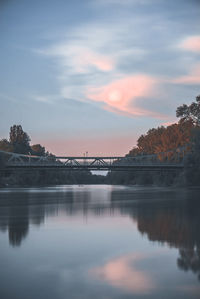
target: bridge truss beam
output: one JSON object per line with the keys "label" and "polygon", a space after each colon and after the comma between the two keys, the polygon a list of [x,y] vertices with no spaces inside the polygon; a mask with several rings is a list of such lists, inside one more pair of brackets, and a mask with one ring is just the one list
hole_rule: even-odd
{"label": "bridge truss beam", "polygon": [[135,171],[159,171],[164,170],[177,171],[183,169],[183,158],[181,161],[178,156],[178,161],[175,159],[171,161],[162,161],[163,157],[160,160],[160,153],[157,155],[143,155],[131,157],[127,157],[118,156],[114,157],[112,156],[98,157],[94,156],[88,157],[82,157],[78,156],[74,157],[70,156],[39,156],[25,155],[0,151],[0,154],[3,154],[6,162],[4,169],[12,171],[15,170],[29,170],[33,169],[44,170],[56,170],[88,170],[86,171],[95,170],[108,170],[118,171],[116,170],[130,171],[134,170]]}

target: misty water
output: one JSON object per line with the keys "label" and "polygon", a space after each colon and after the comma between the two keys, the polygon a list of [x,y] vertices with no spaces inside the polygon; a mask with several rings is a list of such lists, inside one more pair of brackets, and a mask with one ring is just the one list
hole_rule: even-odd
{"label": "misty water", "polygon": [[34,188],[23,188],[1,189],[0,194],[0,299],[27,299],[44,298],[53,299],[94,298],[98,299],[129,298],[200,298],[200,189],[187,189],[123,186],[86,186],[61,186]]}

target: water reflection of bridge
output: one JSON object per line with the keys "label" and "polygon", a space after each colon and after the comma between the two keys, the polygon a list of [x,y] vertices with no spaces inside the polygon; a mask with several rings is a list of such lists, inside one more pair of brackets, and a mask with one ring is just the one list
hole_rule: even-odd
{"label": "water reflection of bridge", "polygon": [[140,155],[132,157],[126,156],[106,156],[102,157],[98,156],[83,157],[79,156],[41,156],[25,155],[0,151],[0,154],[4,155],[5,164],[4,166],[4,170],[34,170],[32,169],[43,170],[47,169],[50,170],[101,170],[127,171],[131,170],[138,171],[159,171],[161,170],[178,171],[183,169],[183,157],[180,158],[180,152],[176,153],[172,159],[168,159],[169,152],[165,153],[161,153],[152,155]]}

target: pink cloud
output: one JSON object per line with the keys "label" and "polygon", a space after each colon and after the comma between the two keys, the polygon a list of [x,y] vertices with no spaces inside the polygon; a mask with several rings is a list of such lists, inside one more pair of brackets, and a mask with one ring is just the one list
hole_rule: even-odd
{"label": "pink cloud", "polygon": [[192,36],[190,37],[189,37],[184,40],[183,41],[180,45],[180,47],[186,50],[192,51],[195,52],[200,52],[200,36]]}
{"label": "pink cloud", "polygon": [[153,91],[156,83],[158,83],[156,79],[152,77],[144,75],[134,75],[136,76],[131,76],[116,80],[107,85],[103,86],[99,88],[90,88],[89,92],[88,92],[87,96],[90,100],[98,102],[104,102],[104,108],[111,111],[119,112],[126,115],[130,115],[139,116],[148,115],[160,117],[164,117],[138,107],[136,104],[136,100],[140,97],[150,96],[153,95]]}
{"label": "pink cloud", "polygon": [[111,58],[101,55],[93,53],[88,51],[84,53],[84,56],[82,56],[82,62],[89,65],[93,65],[100,70],[105,71],[109,71],[113,69],[114,65],[113,60]]}
{"label": "pink cloud", "polygon": [[162,123],[161,125],[165,126],[169,126],[174,124],[177,123],[177,119],[173,118],[173,120],[166,122]]}
{"label": "pink cloud", "polygon": [[98,278],[107,282],[111,285],[115,287],[121,288],[132,293],[139,293],[144,294],[148,293],[155,287],[151,279],[144,270],[137,270],[134,264],[140,260],[143,259],[142,255],[132,254],[134,255],[129,255],[119,258],[113,260],[109,262],[102,267],[95,268],[90,272]]}
{"label": "pink cloud", "polygon": [[200,84],[200,64],[197,64],[196,66],[192,68],[188,75],[179,77],[172,81],[175,83],[186,84]]}
{"label": "pink cloud", "polygon": [[104,72],[111,71],[114,67],[114,63],[113,59],[107,56],[99,54],[91,50],[82,48],[74,52],[78,52],[79,53],[75,53],[74,57],[72,56],[74,66],[76,66],[76,69],[82,72],[83,71],[89,66],[93,66],[102,71],[106,71]]}

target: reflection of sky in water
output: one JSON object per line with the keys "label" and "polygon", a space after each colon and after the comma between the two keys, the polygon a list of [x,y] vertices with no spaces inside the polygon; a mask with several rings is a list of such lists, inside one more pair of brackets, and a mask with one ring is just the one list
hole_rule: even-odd
{"label": "reflection of sky in water", "polygon": [[139,270],[134,264],[144,258],[141,254],[133,254],[132,255],[128,255],[118,258],[111,260],[102,267],[97,268],[93,269],[92,273],[96,276],[112,285],[112,286],[121,288],[134,293],[147,293],[151,291],[155,287],[150,275],[143,270]]}
{"label": "reflection of sky in water", "polygon": [[198,230],[200,212],[198,202],[199,190],[185,190],[157,188],[96,186],[62,186],[59,187],[3,190],[0,194],[0,262],[1,266],[0,273],[1,286],[0,291],[1,298],[37,298],[42,296],[46,298],[129,298],[160,298],[193,298],[199,298],[200,288],[198,277],[200,270],[200,257],[199,252],[200,238]]}

